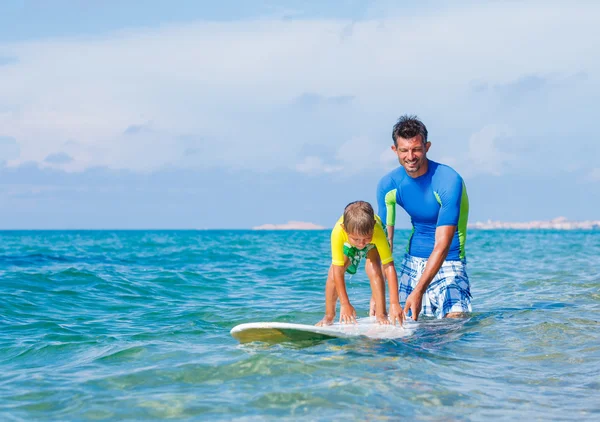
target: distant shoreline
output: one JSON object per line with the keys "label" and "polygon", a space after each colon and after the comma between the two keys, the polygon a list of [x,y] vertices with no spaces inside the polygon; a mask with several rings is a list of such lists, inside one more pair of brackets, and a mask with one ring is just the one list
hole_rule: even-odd
{"label": "distant shoreline", "polygon": [[[282,228],[267,229],[241,228],[130,228],[63,228],[42,229],[38,228],[30,229],[25,229],[21,228],[15,229],[6,228],[0,229],[0,233],[16,233],[21,232],[25,233],[60,232],[81,232],[85,233],[98,232],[178,232],[241,232],[280,231],[311,231],[315,232],[322,231],[330,231],[333,229],[325,227],[318,229]],[[600,226],[588,227],[531,227],[527,228],[523,227],[491,227],[479,225],[468,225],[468,231],[499,231],[503,230],[518,231],[541,231],[545,230],[558,231],[600,231]],[[412,227],[397,227],[395,231],[411,231]]]}
{"label": "distant shoreline", "polygon": [[468,229],[499,230],[505,229],[524,230],[542,230],[546,229],[561,230],[600,230],[600,220],[572,221],[569,220],[564,217],[558,217],[552,220],[546,221],[516,222],[505,222],[488,220],[487,222],[476,222],[468,225]]}
{"label": "distant shoreline", "polygon": [[313,223],[308,222],[292,221],[287,222],[289,223],[281,224],[266,224],[259,226],[253,227],[252,230],[323,230],[327,228],[317,225]]}
{"label": "distant shoreline", "polygon": [[[468,229],[485,230],[545,230],[549,229],[554,230],[600,230],[600,220],[571,221],[564,217],[558,217],[552,220],[544,221],[516,222],[506,222],[489,220],[485,222],[476,222],[468,225]],[[266,224],[259,226],[253,227],[252,230],[325,230],[328,228],[308,222],[303,222],[291,221],[285,224]],[[410,229],[410,227],[403,228],[399,227],[398,229]]]}
{"label": "distant shoreline", "polygon": [[[125,232],[162,231],[282,231],[286,230],[303,231],[318,231],[331,230],[333,227],[326,227],[308,222],[299,222],[291,221],[284,224],[266,224],[249,228],[145,228],[28,228],[0,228],[0,232],[63,232],[67,231],[76,232],[95,232],[104,231]],[[468,225],[468,230],[575,230],[600,231],[600,220],[570,221],[563,217],[559,217],[552,220],[546,221],[514,222],[506,222],[489,220],[485,222],[477,221]],[[397,227],[396,230],[411,230],[410,226],[405,227]]]}

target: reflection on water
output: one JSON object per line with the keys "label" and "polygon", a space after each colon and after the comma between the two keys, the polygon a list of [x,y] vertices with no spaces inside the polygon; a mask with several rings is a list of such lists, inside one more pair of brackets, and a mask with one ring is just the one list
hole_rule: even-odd
{"label": "reflection on water", "polygon": [[[324,281],[328,265],[328,232],[86,232],[4,232],[0,244],[0,419],[4,420],[110,420],[119,419],[262,420],[266,419],[351,420],[516,420],[599,420],[600,411],[600,232],[470,232],[467,249],[475,312],[464,319],[446,320],[420,319],[413,335],[393,340],[339,339],[270,344],[260,343],[239,344],[228,332],[236,324],[265,320],[314,324],[322,317]],[[349,295],[360,316],[366,316],[370,293],[365,274],[361,270],[348,285]]]}

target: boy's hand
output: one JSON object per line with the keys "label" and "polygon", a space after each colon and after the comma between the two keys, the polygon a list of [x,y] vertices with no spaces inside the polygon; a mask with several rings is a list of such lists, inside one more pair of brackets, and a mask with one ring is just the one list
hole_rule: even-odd
{"label": "boy's hand", "polygon": [[335,316],[335,314],[333,315],[325,315],[325,316],[322,320],[315,324],[317,326],[326,326],[333,325],[333,321]]}
{"label": "boy's hand", "polygon": [[390,322],[387,315],[382,313],[378,313],[377,315],[376,313],[376,318],[377,322],[381,325],[389,325],[390,323]]}
{"label": "boy's hand", "polygon": [[349,303],[345,305],[341,305],[340,312],[340,323],[357,323],[356,318],[356,312],[353,306]]}
{"label": "boy's hand", "polygon": [[404,314],[402,308],[399,303],[393,303],[395,304],[390,304],[389,311],[389,315],[390,323],[394,325],[395,325],[397,320],[401,327],[403,324],[404,318]]}

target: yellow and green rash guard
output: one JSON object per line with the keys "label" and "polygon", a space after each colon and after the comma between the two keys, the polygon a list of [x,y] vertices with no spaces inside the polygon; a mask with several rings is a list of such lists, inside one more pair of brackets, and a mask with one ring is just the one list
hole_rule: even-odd
{"label": "yellow and green rash guard", "polygon": [[[342,226],[343,221],[343,217],[342,215],[335,225],[331,233],[332,264],[336,266],[344,266],[345,259],[344,250],[344,245],[350,245],[348,239],[348,235]],[[376,222],[372,240],[370,244],[374,244],[378,251],[382,264],[386,264],[392,262],[393,258],[391,250],[379,216],[375,215]]]}

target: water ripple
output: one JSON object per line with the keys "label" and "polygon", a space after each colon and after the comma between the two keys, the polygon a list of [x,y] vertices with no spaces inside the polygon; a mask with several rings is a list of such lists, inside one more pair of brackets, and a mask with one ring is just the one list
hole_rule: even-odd
{"label": "water ripple", "polygon": [[[322,317],[324,282],[328,266],[329,232],[177,231],[72,231],[42,232],[1,232],[0,254],[0,417],[4,420],[159,420],[169,418],[188,420],[285,420],[378,419],[464,420],[563,419],[594,420],[600,417],[600,275],[600,232],[568,232],[472,231],[468,242],[469,271],[474,299],[474,313],[464,320],[435,321],[424,317],[414,335],[393,341],[339,340],[269,345],[260,343],[238,345],[228,332],[236,324],[260,320],[313,323]],[[366,316],[370,292],[362,270],[348,282],[348,290],[359,316]],[[408,232],[399,232],[397,238],[408,237]]]}

